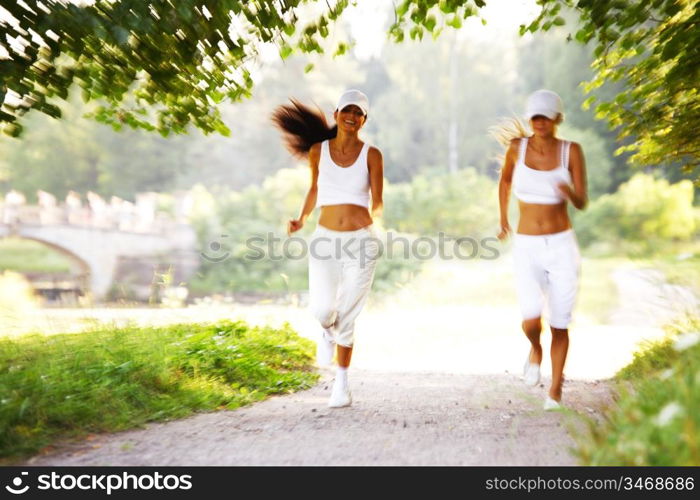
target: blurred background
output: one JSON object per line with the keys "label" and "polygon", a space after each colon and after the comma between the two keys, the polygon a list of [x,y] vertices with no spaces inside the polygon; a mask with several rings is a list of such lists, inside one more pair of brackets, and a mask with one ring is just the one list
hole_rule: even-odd
{"label": "blurred background", "polygon": [[[608,375],[640,339],[661,335],[660,325],[677,315],[697,310],[700,289],[700,200],[690,174],[656,165],[631,167],[613,131],[582,106],[586,96],[580,84],[593,78],[591,47],[567,41],[568,28],[518,36],[518,26],[537,16],[534,2],[490,1],[482,13],[488,23],[469,18],[462,29],[418,42],[388,43],[385,35],[394,15],[392,3],[360,0],[343,14],[335,32],[354,41],[354,47],[343,57],[300,55],[281,60],[276,50],[265,51],[254,72],[253,98],[221,108],[232,137],[205,136],[194,128],[186,135],[166,137],[133,129],[119,132],[82,116],[94,109],[77,96],[60,104],[64,117],[58,121],[38,112],[28,114],[22,139],[0,137],[0,320],[4,334],[76,331],[103,322],[151,324],[238,316],[265,323],[291,322],[306,336],[317,334],[306,312],[306,259],[249,259],[248,239],[276,235],[275,249],[284,245],[286,220],[299,214],[308,185],[308,166],[289,157],[269,119],[272,111],[291,97],[318,105],[331,119],[336,97],[346,88],[360,88],[370,96],[371,110],[362,138],[383,150],[386,176],[384,229],[411,239],[436,236],[441,231],[453,237],[494,237],[498,218],[497,184],[502,148],[488,133],[504,117],[520,116],[528,93],[541,87],[557,91],[565,102],[565,119],[558,136],[581,143],[587,160],[590,204],[584,212],[571,213],[585,262],[576,325],[587,334],[592,350],[617,342],[620,350],[610,350],[611,364],[592,371],[584,354],[572,354],[571,369],[591,376]],[[498,245],[497,259],[448,260],[392,257],[381,260],[367,311],[358,327],[358,336],[376,347],[359,352],[356,363],[371,366],[410,362],[416,368],[494,371],[520,360],[519,352],[494,368],[503,340],[519,333],[508,244]],[[416,352],[393,356],[396,344],[416,346]],[[439,356],[418,352],[426,339]],[[465,367],[463,344],[476,354]],[[301,233],[307,237],[315,225],[316,213]],[[612,83],[606,93],[620,92]]]}

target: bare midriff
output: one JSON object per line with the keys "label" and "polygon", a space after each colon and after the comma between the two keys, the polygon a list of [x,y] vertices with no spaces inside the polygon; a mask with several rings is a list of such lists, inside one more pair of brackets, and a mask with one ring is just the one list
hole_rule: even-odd
{"label": "bare midriff", "polygon": [[339,231],[354,231],[370,225],[373,223],[369,210],[365,207],[351,204],[341,204],[337,205],[329,205],[321,207],[320,217],[317,223],[328,229]]}
{"label": "bare midriff", "polygon": [[533,235],[539,235],[552,234],[568,230],[572,227],[568,214],[566,202],[555,204],[532,204],[519,201],[520,215],[517,232],[518,234]]}

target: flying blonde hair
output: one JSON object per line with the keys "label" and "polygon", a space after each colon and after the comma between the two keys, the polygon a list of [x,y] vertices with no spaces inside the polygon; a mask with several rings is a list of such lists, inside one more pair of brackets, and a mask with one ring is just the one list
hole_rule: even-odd
{"label": "flying blonde hair", "polygon": [[496,160],[502,165],[505,158],[505,153],[513,140],[531,136],[532,134],[525,123],[519,117],[514,116],[501,118],[498,124],[488,128],[489,134],[493,138],[504,147],[504,152],[496,156]]}
{"label": "flying blonde hair", "polygon": [[514,116],[510,117],[502,118],[497,125],[492,126],[488,129],[491,136],[505,148],[508,148],[513,139],[517,139],[531,136],[532,135],[525,123],[519,118]]}

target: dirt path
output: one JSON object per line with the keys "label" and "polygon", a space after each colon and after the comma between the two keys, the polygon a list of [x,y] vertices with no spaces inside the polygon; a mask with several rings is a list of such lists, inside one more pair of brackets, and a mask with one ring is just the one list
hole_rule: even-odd
{"label": "dirt path", "polygon": [[[659,327],[669,303],[657,301],[663,289],[645,273],[622,268],[613,275],[622,299],[609,324],[601,325],[581,317],[572,329],[570,354],[567,363],[564,402],[571,411],[564,413],[544,412],[541,407],[548,383],[549,361],[543,360],[543,383],[537,388],[525,387],[517,376],[529,347],[521,333],[513,330],[519,323],[517,308],[505,291],[501,302],[488,306],[462,294],[480,294],[479,279],[512,283],[506,267],[438,270],[431,282],[445,283],[442,273],[447,273],[452,283],[469,283],[476,291],[452,288],[432,303],[422,297],[420,307],[410,306],[428,285],[419,281],[383,306],[364,311],[357,323],[357,346],[350,377],[354,398],[353,407],[333,410],[326,407],[332,374],[325,373],[322,383],[307,391],[274,398],[239,410],[208,413],[173,422],[147,425],[144,429],[100,436],[59,448],[54,454],[32,458],[28,465],[235,465],[312,464],[347,465],[573,465],[571,427],[583,425],[582,416],[597,418],[612,399],[607,379],[629,362],[640,341],[664,335]],[[221,316],[245,319],[254,324],[279,324],[287,320],[303,335],[314,337],[317,328],[305,309],[276,306],[238,307],[220,310]],[[181,315],[201,319],[201,313],[186,310]],[[652,318],[640,315],[642,311],[656,311]],[[542,341],[549,345],[547,332]]]}
{"label": "dirt path", "polygon": [[[335,465],[576,465],[568,449],[573,443],[566,429],[580,420],[573,414],[545,412],[540,408],[544,388],[528,388],[514,376],[457,375],[440,373],[392,373],[356,370],[352,379],[354,405],[348,409],[328,409],[329,377],[310,390],[268,400],[247,408],[204,414],[168,423],[150,424],[144,429],[106,435],[68,447],[61,454],[31,459],[28,465]],[[601,405],[610,401],[610,395],[605,383],[573,381],[566,386],[569,404],[574,411],[595,417]]]}

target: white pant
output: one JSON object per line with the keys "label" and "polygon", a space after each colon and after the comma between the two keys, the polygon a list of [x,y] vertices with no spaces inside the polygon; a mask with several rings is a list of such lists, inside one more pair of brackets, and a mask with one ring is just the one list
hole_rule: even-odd
{"label": "white pant", "polygon": [[379,240],[375,230],[371,225],[355,231],[334,231],[318,225],[309,241],[309,291],[311,312],[324,328],[329,329],[338,345],[352,347],[354,342],[354,324],[366,300],[372,285],[376,265],[379,255]]}
{"label": "white pant", "polygon": [[570,229],[559,233],[543,235],[532,235],[514,234],[514,259],[517,294],[523,320],[541,317],[545,294],[548,300],[549,320],[550,326],[560,329],[566,329],[570,323],[578,289],[578,281],[580,269],[580,254],[574,231]]}

